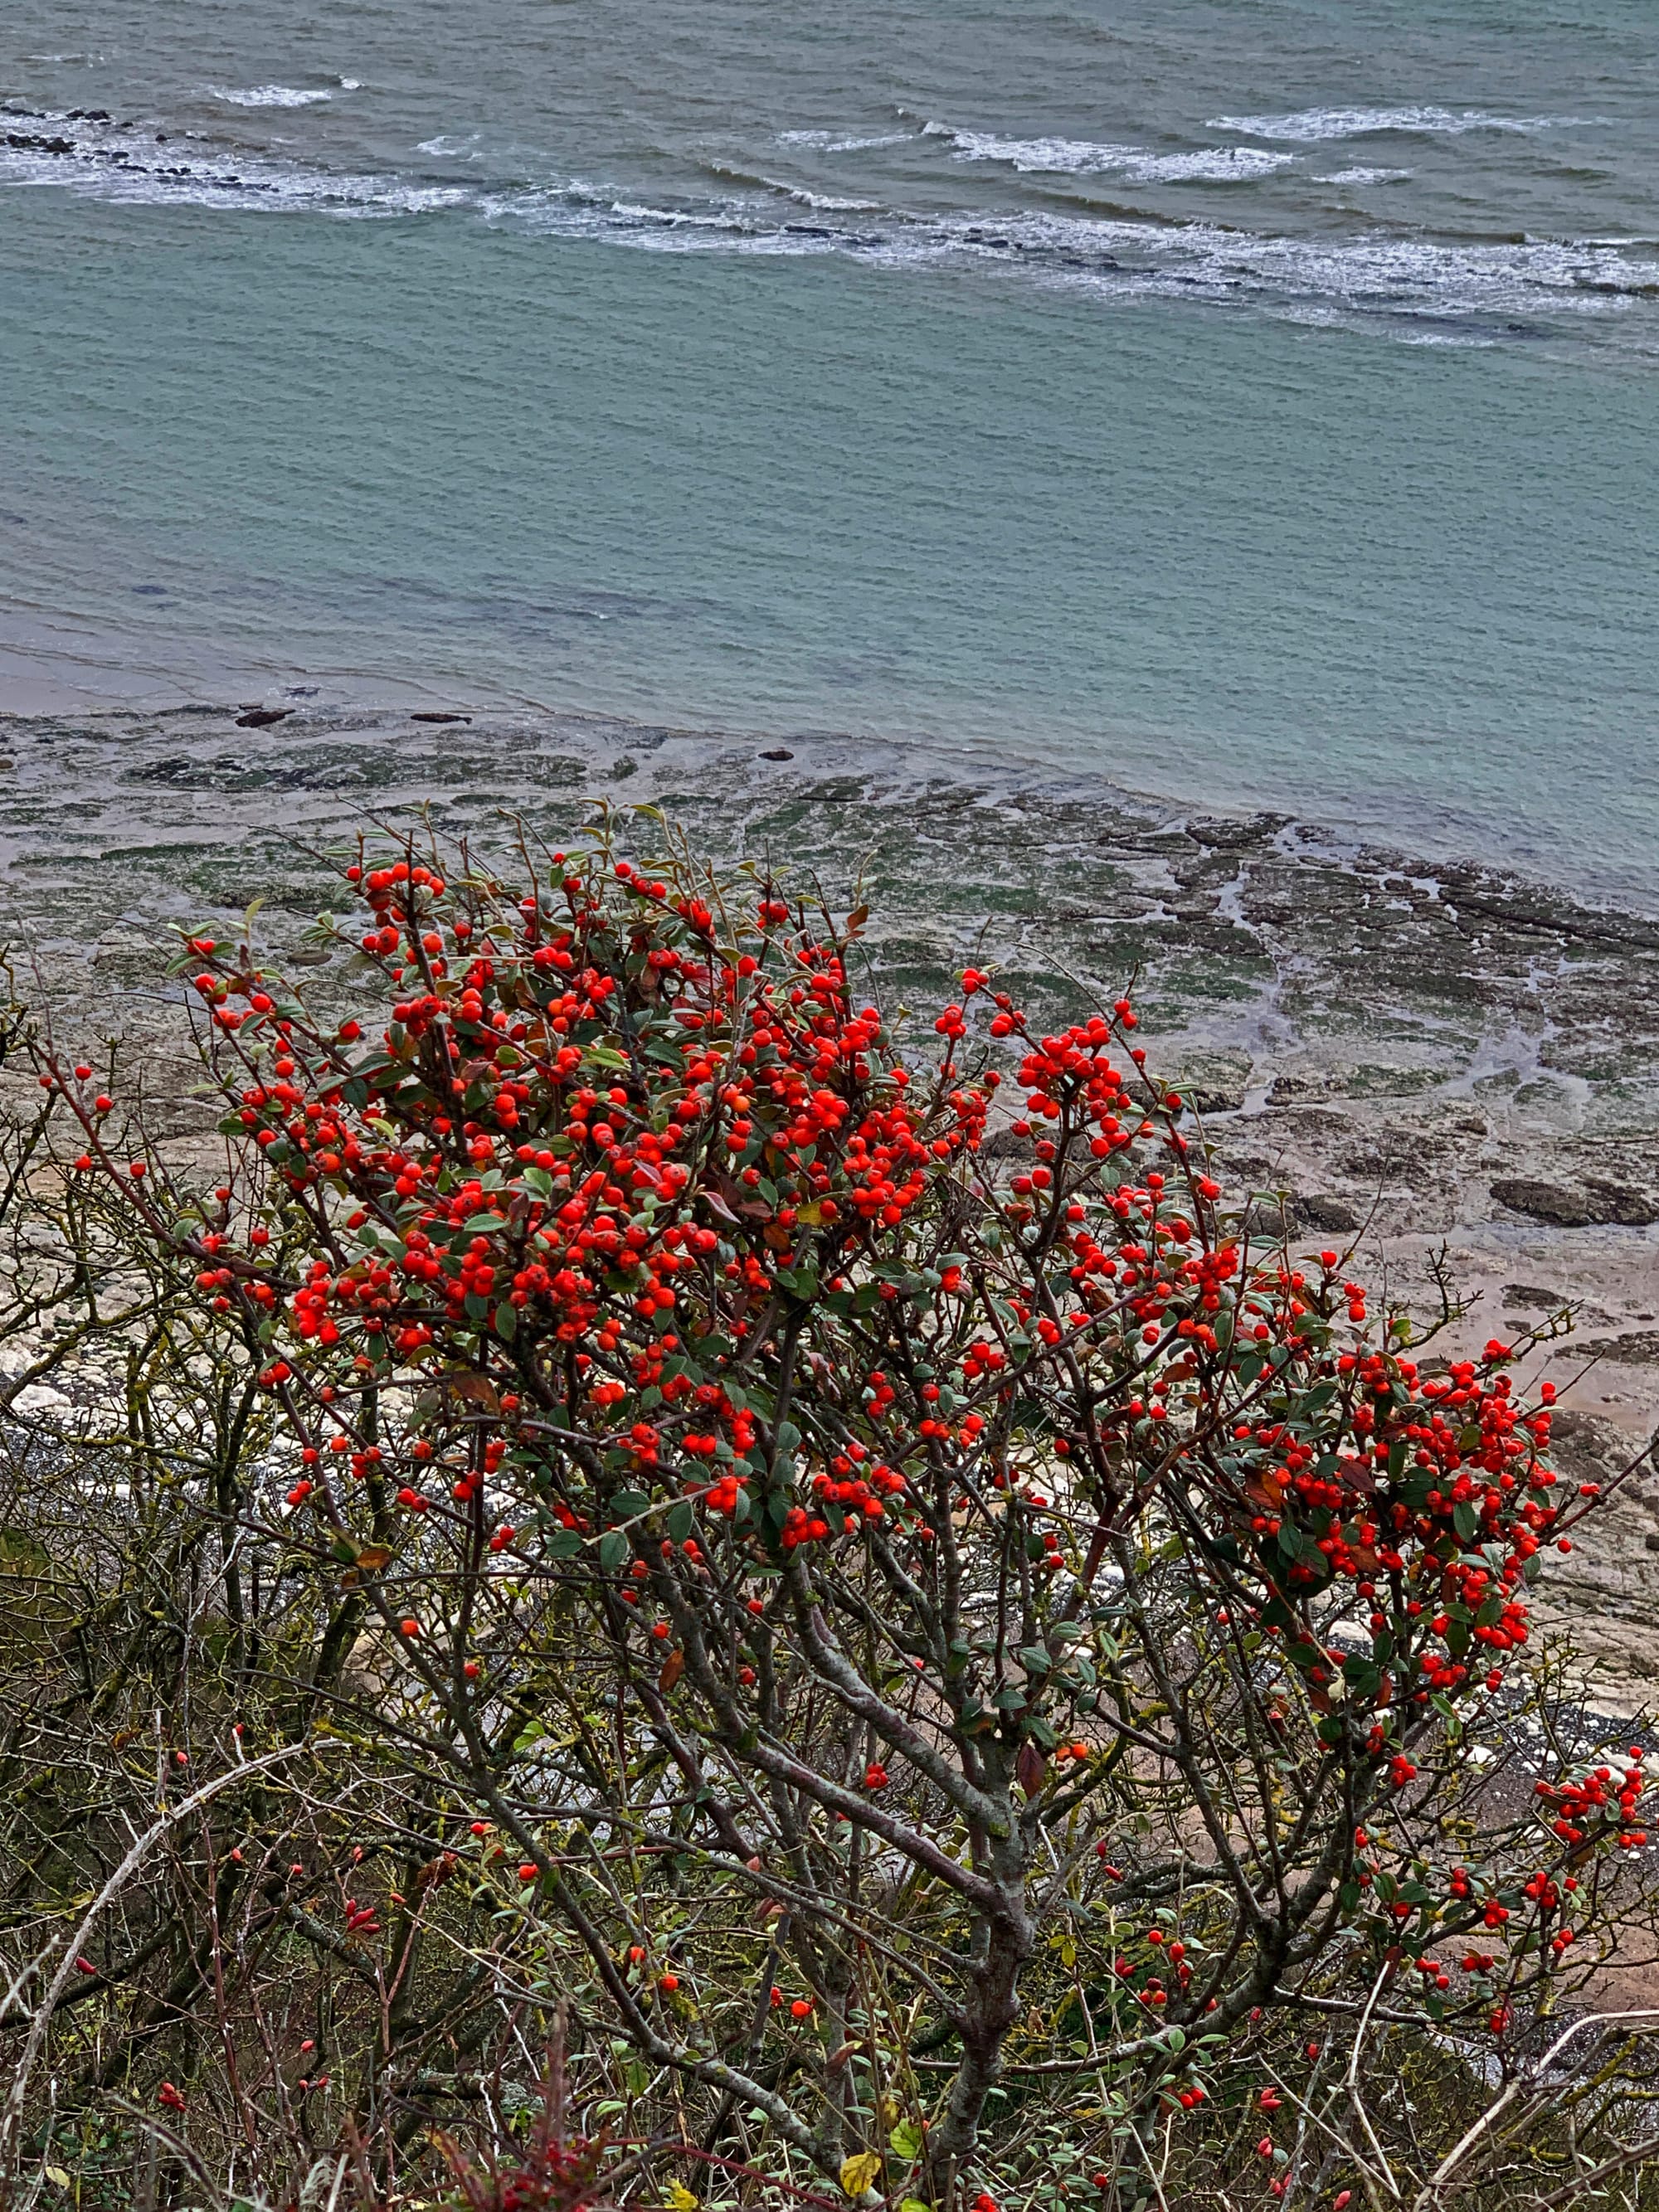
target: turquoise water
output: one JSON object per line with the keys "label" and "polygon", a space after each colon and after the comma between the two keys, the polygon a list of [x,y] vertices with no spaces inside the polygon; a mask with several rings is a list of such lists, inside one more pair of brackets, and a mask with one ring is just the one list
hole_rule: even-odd
{"label": "turquoise water", "polygon": [[1659,470],[1659,23],[1633,5],[1314,4],[1049,8],[830,4],[794,21],[761,5],[484,0],[465,12],[401,0],[355,11],[12,0],[0,40],[0,616],[97,632],[106,658],[153,669],[224,663],[364,696],[389,683],[777,732],[819,727],[1089,771],[1139,787],[1330,816],[1419,851],[1498,854],[1604,896],[1659,902],[1659,780],[1652,769]]}

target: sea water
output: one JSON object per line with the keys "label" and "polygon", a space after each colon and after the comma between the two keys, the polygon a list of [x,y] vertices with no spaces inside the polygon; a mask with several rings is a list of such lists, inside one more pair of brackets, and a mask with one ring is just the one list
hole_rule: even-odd
{"label": "sea water", "polygon": [[1659,16],[1646,0],[1085,0],[1012,9],[936,0],[477,0],[319,9],[296,0],[9,0],[0,24],[0,701],[302,693],[529,702],[780,734],[812,729],[1088,775],[1207,803],[1321,816],[1418,851],[1498,856],[1605,897],[1659,905],[1654,685],[1659,593]]}

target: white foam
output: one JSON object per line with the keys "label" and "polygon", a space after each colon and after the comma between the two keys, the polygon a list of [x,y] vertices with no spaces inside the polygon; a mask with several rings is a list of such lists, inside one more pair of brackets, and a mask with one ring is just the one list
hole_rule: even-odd
{"label": "white foam", "polygon": [[820,212],[878,212],[881,203],[865,199],[816,193],[805,188],[768,179],[764,180],[775,190],[782,192],[797,204]]}
{"label": "white foam", "polygon": [[70,137],[75,149],[68,155],[22,147],[0,148],[0,183],[61,188],[118,204],[188,204],[245,210],[324,213],[336,216],[404,215],[476,204],[477,196],[467,188],[429,185],[392,175],[337,173],[302,168],[260,155],[200,155],[176,139],[159,146],[150,133],[119,129],[100,131],[62,117],[42,115],[55,137]]}
{"label": "white foam", "polygon": [[794,146],[825,153],[839,153],[879,149],[903,143],[910,134],[902,132],[871,136],[843,134],[819,129],[783,131],[777,135],[776,143]]}
{"label": "white foam", "polygon": [[1412,172],[1405,168],[1355,167],[1314,178],[1316,182],[1334,185],[1371,185],[1406,180],[1410,178]]}
{"label": "white foam", "polygon": [[[381,174],[335,173],[264,155],[240,156],[177,139],[159,145],[153,132],[36,113],[43,143],[0,147],[0,184],[56,187],[111,201],[380,220],[445,210],[526,234],[607,240],[647,251],[786,256],[838,254],[896,271],[978,263],[1025,280],[1083,289],[1113,301],[1148,297],[1253,305],[1273,313],[1381,324],[1398,336],[1425,323],[1484,337],[1480,322],[1619,314],[1659,296],[1659,263],[1649,241],[1548,240],[1483,245],[1374,232],[1337,238],[1266,234],[1212,222],[1176,225],[1032,210],[924,217],[872,210],[763,179],[764,191],[732,191],[679,204],[639,200],[615,183],[485,186]],[[793,222],[779,215],[781,191],[823,219]],[[70,142],[70,151],[47,149],[46,139]]]}
{"label": "white foam", "polygon": [[928,122],[922,135],[949,138],[957,161],[1001,163],[1024,173],[1064,174],[1121,174],[1127,181],[1146,183],[1182,181],[1248,182],[1289,167],[1297,156],[1255,149],[1206,148],[1181,154],[1158,155],[1139,146],[1049,137],[1020,140]]}
{"label": "white foam", "polygon": [[[708,173],[740,186],[760,186],[767,195],[780,195],[812,210],[829,213],[879,212],[882,203],[864,198],[819,193],[790,181],[720,161],[708,163]],[[754,192],[745,191],[726,204],[730,206],[758,209],[766,207],[769,201]]]}
{"label": "white foam", "polygon": [[924,125],[923,136],[950,140],[955,157],[962,161],[1000,162],[1022,172],[1049,173],[1090,173],[1138,158],[1144,149],[1131,146],[1102,144],[1054,137],[1021,140],[988,133],[962,130],[933,120]]}
{"label": "white foam", "polygon": [[610,213],[631,222],[660,225],[670,231],[736,228],[735,210],[700,211],[654,206],[649,204],[616,199],[610,203]]}
{"label": "white foam", "polygon": [[1659,264],[1576,241],[1537,240],[1518,245],[1455,244],[1377,234],[1351,240],[1279,237],[1202,225],[1158,227],[1131,223],[1079,223],[1066,218],[1031,218],[1024,228],[1028,237],[1036,225],[1056,244],[1075,250],[1086,239],[1096,250],[1137,255],[1140,266],[1103,270],[1101,280],[1113,286],[1230,298],[1273,293],[1371,313],[1447,316],[1595,313],[1628,309],[1635,295],[1659,288]]}
{"label": "white foam", "polygon": [[1295,163],[1298,157],[1291,154],[1267,153],[1256,149],[1208,149],[1189,154],[1146,157],[1124,165],[1122,173],[1133,182],[1183,181],[1243,182],[1276,173]]}
{"label": "white foam", "polygon": [[238,89],[209,85],[206,88],[210,96],[232,105],[247,107],[297,108],[328,101],[333,95],[327,90],[299,88],[273,84]]}
{"label": "white foam", "polygon": [[1420,134],[1461,135],[1481,130],[1522,134],[1583,125],[1593,119],[1567,117],[1514,118],[1470,109],[1455,111],[1432,105],[1409,104],[1393,107],[1316,107],[1279,115],[1224,116],[1211,119],[1206,127],[1292,143],[1316,143],[1397,131]]}

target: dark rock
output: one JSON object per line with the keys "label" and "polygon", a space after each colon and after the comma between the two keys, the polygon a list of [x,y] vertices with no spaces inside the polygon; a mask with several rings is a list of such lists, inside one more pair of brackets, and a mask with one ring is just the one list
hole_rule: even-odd
{"label": "dark rock", "polygon": [[1659,1198],[1653,1191],[1599,1178],[1587,1178],[1587,1188],[1592,1201],[1597,1207],[1597,1224],[1645,1228],[1659,1222]]}
{"label": "dark rock", "polygon": [[1295,1224],[1300,1229],[1334,1232],[1347,1232],[1361,1227],[1361,1218],[1353,1207],[1340,1199],[1326,1195],[1299,1196],[1293,1200],[1291,1210]]}
{"label": "dark rock", "polygon": [[1261,844],[1290,823],[1291,817],[1265,812],[1243,819],[1197,817],[1187,823],[1187,834],[1197,843],[1209,848],[1232,850]]}
{"label": "dark rock", "polygon": [[1494,1201],[1539,1221],[1562,1227],[1617,1225],[1643,1228],[1659,1221],[1659,1205],[1651,1194],[1621,1184],[1591,1178],[1581,1185],[1526,1178],[1503,1178],[1490,1185]]}
{"label": "dark rock", "polygon": [[472,719],[471,715],[456,712],[432,710],[412,711],[409,719],[420,723],[438,724],[470,723]]}
{"label": "dark rock", "polygon": [[1503,1285],[1501,1296],[1505,1306],[1555,1310],[1568,1302],[1561,1292],[1540,1286],[1516,1283]]}
{"label": "dark rock", "polygon": [[1591,1341],[1584,1348],[1589,1355],[1620,1363],[1642,1365],[1659,1364],[1659,1332],[1645,1331]]}
{"label": "dark rock", "polygon": [[1325,1070],[1310,1073],[1282,1073],[1274,1079],[1267,1095],[1268,1104],[1277,1106],[1325,1100],[1340,1084],[1340,1078],[1333,1071]]}
{"label": "dark rock", "polygon": [[990,1131],[981,1147],[982,1156],[989,1158],[1028,1158],[1031,1156],[1032,1144],[1031,1139],[1016,1135],[1012,1128],[1005,1127]]}
{"label": "dark rock", "polygon": [[1202,1115],[1237,1113],[1243,1107],[1252,1072],[1252,1061],[1243,1053],[1205,1052],[1179,1054],[1169,1080],[1186,1105]]}
{"label": "dark rock", "polygon": [[775,762],[783,762],[792,760],[794,757],[793,751],[785,747],[775,747],[763,750],[758,756],[761,759]]}
{"label": "dark rock", "polygon": [[236,716],[236,726],[246,728],[256,728],[270,726],[287,719],[294,709],[252,708]]}
{"label": "dark rock", "polygon": [[1241,1229],[1247,1238],[1256,1241],[1280,1242],[1295,1233],[1296,1223],[1294,1208],[1289,1202],[1274,1196],[1261,1196],[1253,1200],[1243,1218]]}
{"label": "dark rock", "polygon": [[1243,1106],[1244,1087],[1224,1081],[1218,1083],[1200,1081],[1183,1083],[1180,1094],[1187,1104],[1200,1115],[1237,1112]]}
{"label": "dark rock", "polygon": [[1573,1187],[1525,1178],[1503,1178],[1493,1182],[1490,1191],[1494,1202],[1532,1218],[1561,1226],[1589,1226],[1595,1217],[1583,1194]]}

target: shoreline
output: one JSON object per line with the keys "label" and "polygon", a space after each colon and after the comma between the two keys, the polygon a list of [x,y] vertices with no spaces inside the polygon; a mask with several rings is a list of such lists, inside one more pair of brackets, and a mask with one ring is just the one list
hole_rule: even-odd
{"label": "shoreline", "polygon": [[[8,731],[118,732],[119,726],[265,710],[302,723],[449,708],[508,737],[536,731],[604,734],[625,748],[631,736],[653,750],[669,739],[696,747],[811,747],[838,771],[877,772],[914,785],[936,780],[1001,792],[1017,787],[1063,800],[1106,792],[1115,807],[1146,811],[1158,819],[1251,817],[1262,811],[1335,851],[1378,857],[1421,878],[1442,874],[1476,890],[1497,887],[1571,926],[1574,917],[1659,930],[1659,869],[1595,885],[1541,867],[1536,836],[1516,837],[1445,792],[1437,797],[1437,822],[1416,823],[1414,836],[1383,810],[1323,798],[1298,807],[1293,796],[1227,787],[1224,761],[1149,781],[1141,764],[1120,775],[1108,764],[1073,764],[1090,745],[1145,752],[1147,733],[1042,728],[1015,736],[907,726],[900,715],[878,728],[850,728],[787,712],[761,722],[734,722],[711,707],[684,721],[651,705],[552,702],[435,665],[400,673],[352,663],[283,660],[245,645],[110,627],[91,617],[11,604],[0,607],[0,750],[9,746]],[[1163,751],[1179,754],[1176,739],[1165,735]]]}
{"label": "shoreline", "polygon": [[[276,959],[329,900],[319,850],[368,817],[394,823],[428,813],[437,833],[489,848],[517,817],[550,843],[578,833],[592,801],[660,806],[721,859],[774,860],[851,906],[855,880],[872,909],[867,950],[888,1002],[927,1008],[954,994],[954,971],[970,959],[994,966],[1042,1024],[1134,984],[1152,1066],[1189,1091],[1230,1189],[1254,1193],[1257,1230],[1355,1249],[1354,1267],[1423,1310],[1448,1268],[1466,1308],[1431,1352],[1513,1337],[1571,1304],[1576,1325],[1527,1362],[1563,1389],[1565,1452],[1577,1479],[1606,1480],[1659,1425],[1659,924],[1472,863],[1425,863],[1274,814],[1224,814],[1022,767],[975,775],[963,763],[818,735],[757,739],[598,715],[456,708],[467,720],[414,720],[436,707],[341,709],[300,700],[262,727],[239,727],[234,708],[1,719],[0,924],[20,952],[22,994],[51,994],[66,1029],[122,1038],[183,1132],[191,1123],[179,990],[163,977],[166,927],[263,905],[258,927]],[[1553,1596],[1615,1676],[1598,1693],[1631,1701],[1659,1607],[1659,1478],[1634,1482],[1552,1578]]]}

